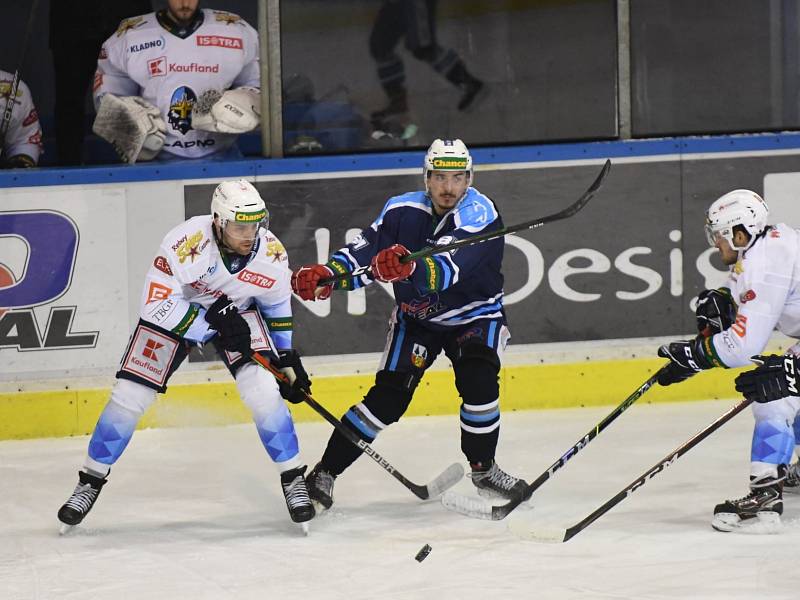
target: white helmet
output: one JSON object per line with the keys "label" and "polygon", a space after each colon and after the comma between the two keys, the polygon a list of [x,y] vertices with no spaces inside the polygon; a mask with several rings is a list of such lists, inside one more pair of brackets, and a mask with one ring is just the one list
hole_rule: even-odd
{"label": "white helmet", "polygon": [[435,139],[427,151],[424,161],[424,168],[423,172],[426,191],[428,188],[428,179],[430,171],[436,170],[449,171],[466,171],[471,182],[473,174],[472,158],[465,144],[459,139],[449,140]]}
{"label": "white helmet", "polygon": [[242,179],[234,181],[224,181],[217,186],[212,196],[211,209],[212,216],[219,217],[219,224],[223,231],[229,222],[244,224],[256,224],[260,227],[269,228],[269,214],[264,201],[253,185]]}
{"label": "white helmet", "polygon": [[[715,240],[719,235],[728,241],[732,249],[739,250],[745,250],[753,244],[757,236],[766,228],[769,212],[767,205],[761,196],[752,191],[744,189],[738,189],[727,193],[716,200],[709,208],[706,214],[705,232],[710,246],[715,246]],[[740,224],[750,236],[749,242],[743,247],[736,247],[733,240],[734,233],[733,228]]]}

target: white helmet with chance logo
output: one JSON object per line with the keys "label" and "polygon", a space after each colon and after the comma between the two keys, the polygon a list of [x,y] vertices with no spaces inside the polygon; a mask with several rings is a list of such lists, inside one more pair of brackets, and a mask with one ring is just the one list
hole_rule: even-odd
{"label": "white helmet with chance logo", "polygon": [[[252,239],[256,238],[259,227],[269,228],[269,214],[264,201],[253,185],[243,179],[234,181],[225,181],[219,184],[213,193],[211,205],[211,212],[213,217],[218,217],[220,229],[224,232],[230,223],[239,226],[231,229],[246,229],[240,226],[255,225],[255,228],[249,227],[245,228],[252,231]],[[233,237],[242,238],[242,232],[231,232]]]}
{"label": "white helmet with chance logo", "polygon": [[461,139],[450,140],[435,139],[427,151],[424,161],[424,168],[423,173],[426,192],[428,189],[428,179],[431,171],[466,171],[471,185],[473,174],[473,167],[472,158],[466,146]]}
{"label": "white helmet with chance logo", "polygon": [[[756,236],[766,228],[769,215],[769,211],[766,203],[761,196],[752,191],[744,189],[737,189],[725,194],[712,203],[706,214],[706,223],[705,228],[707,239],[710,245],[714,246],[717,238],[721,237],[727,240],[733,250],[747,250],[755,242]],[[742,226],[750,236],[748,243],[742,247],[737,247],[734,243],[734,227],[738,225]]]}

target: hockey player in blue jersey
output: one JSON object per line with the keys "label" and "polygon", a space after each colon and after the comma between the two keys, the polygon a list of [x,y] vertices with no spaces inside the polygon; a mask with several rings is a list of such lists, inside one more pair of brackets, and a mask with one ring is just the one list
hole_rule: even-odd
{"label": "hockey player in blue jersey", "polygon": [[[349,409],[341,421],[368,443],[404,414],[424,373],[442,350],[453,364],[456,385],[462,400],[460,412],[461,448],[471,466],[470,478],[482,496],[510,499],[526,493],[526,482],[501,470],[495,461],[500,421],[498,376],[501,356],[509,337],[503,305],[503,276],[501,270],[504,246],[502,237],[402,264],[400,258],[425,247],[445,244],[504,227],[494,202],[473,187],[472,157],[462,140],[436,140],[432,143],[426,155],[423,169],[425,189],[390,198],[375,221],[347,246],[335,252],[325,264],[303,266],[292,275],[292,290],[304,300],[328,299],[334,289],[350,291],[368,285],[373,281],[392,282],[397,305],[390,316],[388,337],[375,382],[362,401]],[[321,459],[306,479],[311,498],[327,509],[333,504],[333,481],[359,457],[362,451],[335,430]],[[334,275],[350,273],[369,265],[368,273],[340,280],[333,284],[321,285],[319,281]]]}

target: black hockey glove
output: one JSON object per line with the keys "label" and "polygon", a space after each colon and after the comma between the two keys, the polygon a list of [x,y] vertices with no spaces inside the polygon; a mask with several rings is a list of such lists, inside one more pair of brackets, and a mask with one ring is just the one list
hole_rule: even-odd
{"label": "black hockey glove", "polygon": [[280,350],[278,367],[287,377],[289,382],[279,381],[279,387],[282,397],[288,401],[296,404],[301,403],[305,400],[306,394],[310,393],[311,387],[311,381],[300,360],[300,356],[296,350]]}
{"label": "black hockey glove", "polygon": [[701,345],[703,337],[698,337],[693,340],[673,342],[667,345],[661,346],[658,351],[658,356],[669,359],[670,363],[659,371],[657,382],[663,387],[684,381],[698,372],[713,367],[706,357]]}
{"label": "black hockey glove", "polygon": [[698,297],[696,312],[697,325],[699,333],[707,337],[727,329],[735,322],[737,309],[736,304],[727,287],[713,290],[703,290]]}
{"label": "black hockey glove", "polygon": [[761,403],[773,401],[789,396],[799,396],[797,374],[800,363],[798,358],[791,356],[768,355],[770,356],[753,356],[752,360],[758,364],[757,368],[742,373],[736,377],[735,382],[736,390],[742,393],[746,399]]}
{"label": "black hockey glove", "polygon": [[205,317],[210,326],[218,332],[218,344],[221,348],[230,352],[239,352],[246,356],[251,355],[251,341],[249,325],[239,313],[235,304],[227,296],[223,294],[208,308]]}

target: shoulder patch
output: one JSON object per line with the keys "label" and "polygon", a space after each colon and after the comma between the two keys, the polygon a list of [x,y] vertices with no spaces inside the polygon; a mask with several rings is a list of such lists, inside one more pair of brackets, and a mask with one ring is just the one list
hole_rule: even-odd
{"label": "shoulder patch", "polygon": [[173,276],[173,273],[167,260],[165,257],[159,255],[154,259],[153,266],[157,269],[170,276]]}
{"label": "shoulder patch", "polygon": [[129,31],[138,27],[144,23],[144,16],[131,17],[133,18],[124,19],[120,24],[116,32],[117,37],[120,37]]}
{"label": "shoulder patch", "polygon": [[241,23],[242,19],[241,17],[235,14],[224,11],[217,11],[212,11],[215,16],[215,21],[224,23],[227,25]]}

